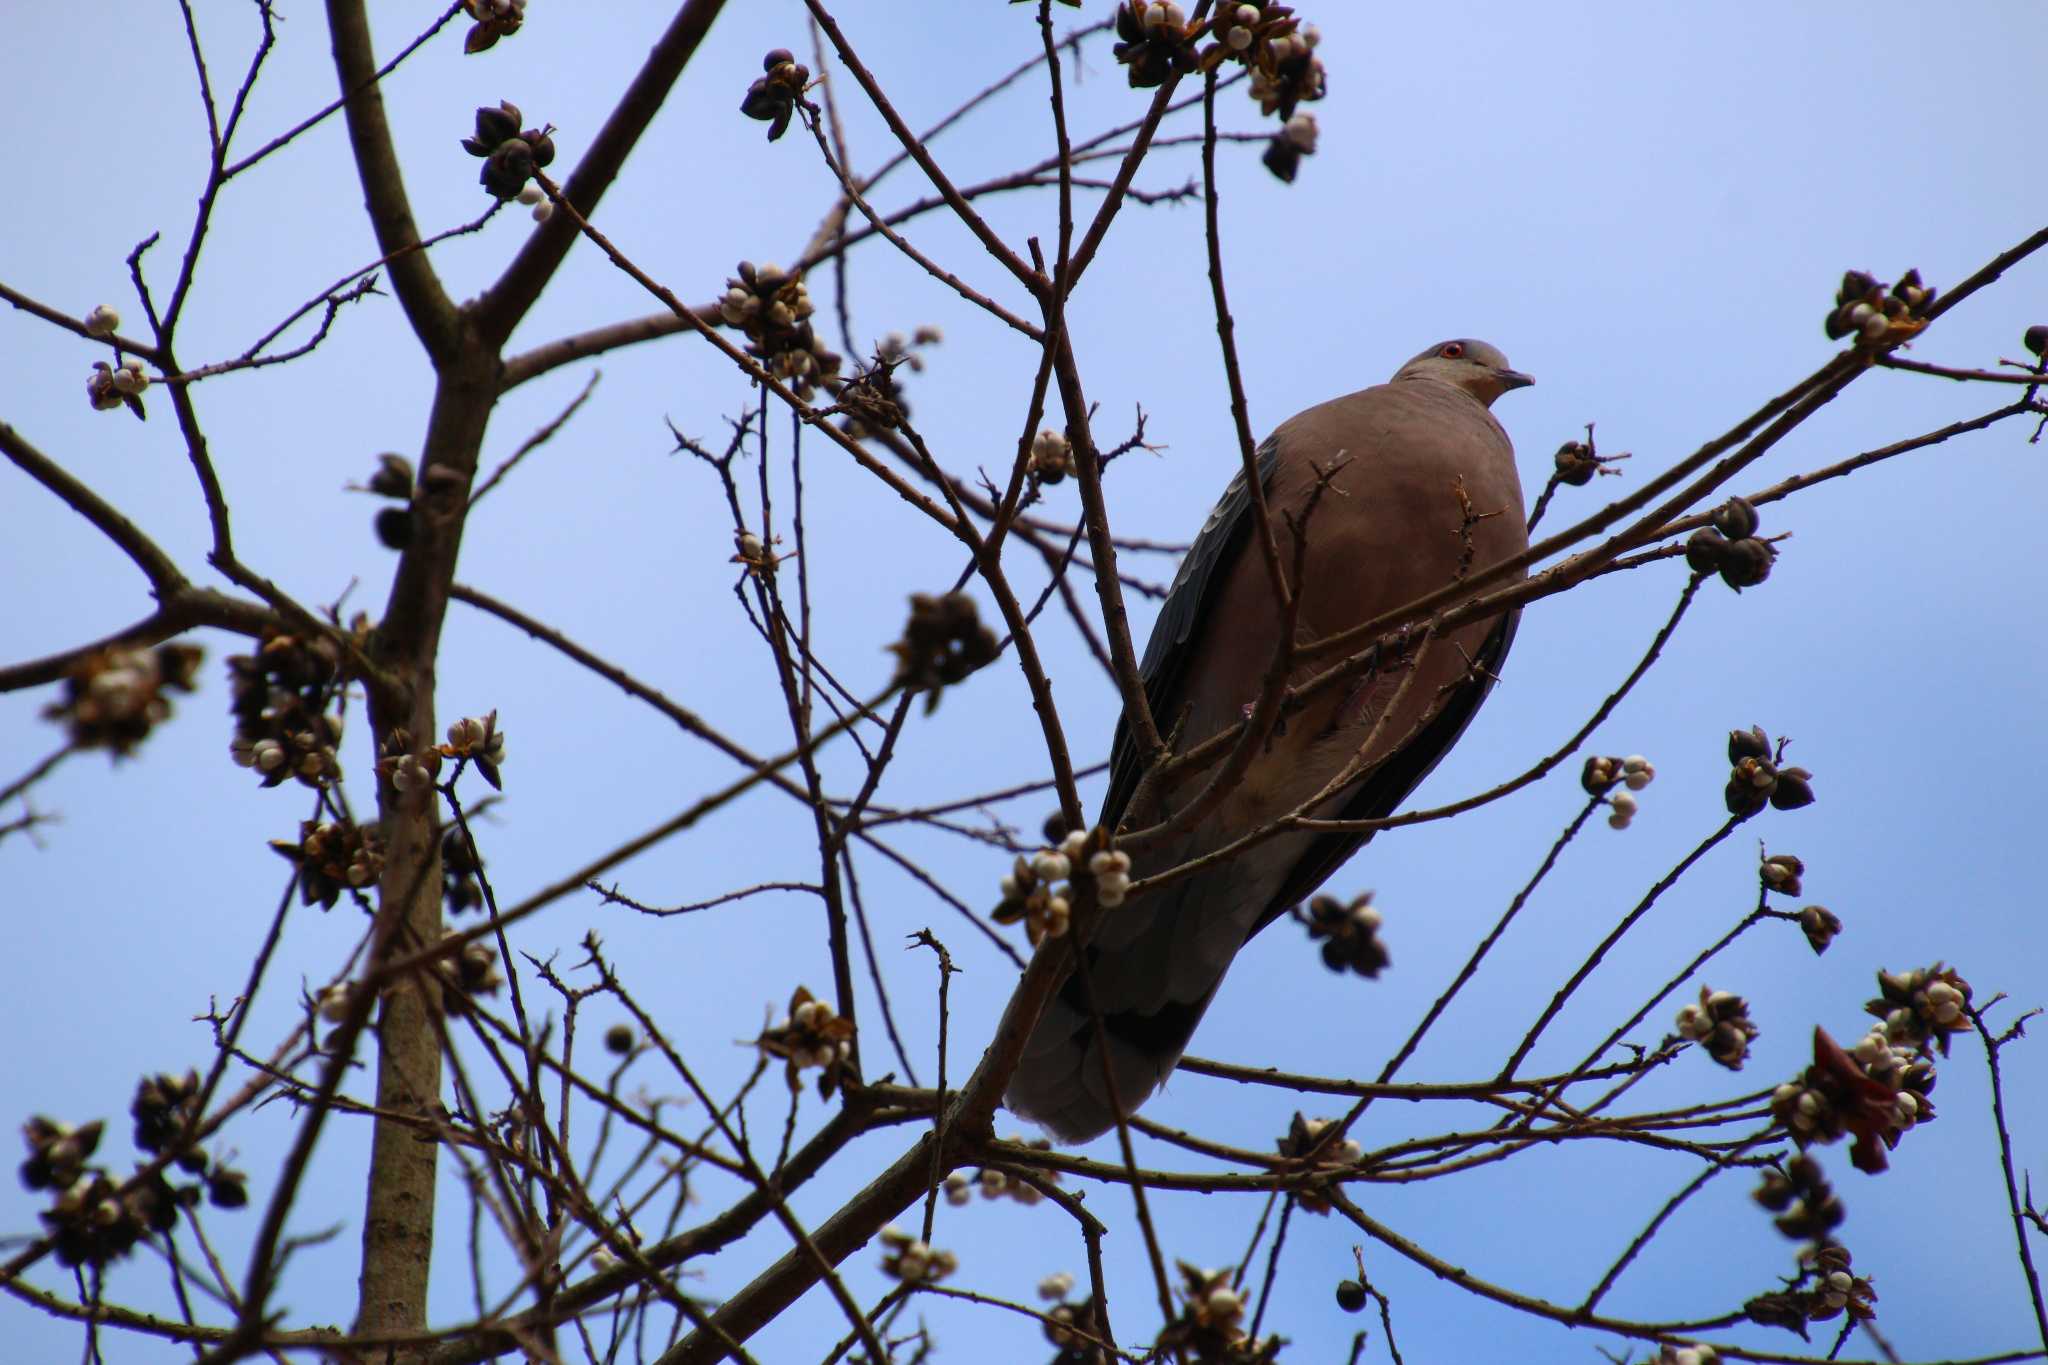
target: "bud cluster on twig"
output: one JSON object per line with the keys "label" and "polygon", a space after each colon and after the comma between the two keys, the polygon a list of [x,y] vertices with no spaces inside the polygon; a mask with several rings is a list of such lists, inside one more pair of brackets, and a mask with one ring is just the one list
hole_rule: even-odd
{"label": "bud cluster on twig", "polygon": [[800,1090],[803,1070],[819,1069],[818,1089],[821,1096],[830,1098],[845,1077],[850,1064],[855,1026],[853,1019],[838,1015],[831,1002],[815,998],[807,988],[799,985],[791,997],[787,1016],[764,1030],[755,1042],[764,1054],[785,1061],[785,1079],[792,1092]]}
{"label": "bud cluster on twig", "polygon": [[935,709],[945,687],[956,684],[998,657],[999,643],[993,631],[979,622],[978,609],[972,597],[956,592],[938,596],[913,593],[902,637],[888,647],[897,657],[896,681],[910,691],[927,691],[926,712]]}
{"label": "bud cluster on twig", "polygon": [[[1815,801],[1810,772],[1800,767],[1781,767],[1785,742],[1782,738],[1775,747],[1761,727],[1730,731],[1727,749],[1732,772],[1724,789],[1724,804],[1731,815],[1747,818],[1769,806],[1787,811],[1804,807]],[[1791,894],[1797,894],[1795,880]]]}
{"label": "bud cluster on twig", "polygon": [[778,265],[740,261],[720,301],[720,315],[726,323],[741,330],[747,337],[746,353],[760,361],[773,376],[788,383],[800,398],[808,400],[819,383],[838,375],[843,359],[824,345],[810,323],[814,308],[801,274],[785,274]]}
{"label": "bud cluster on twig", "polygon": [[[1639,808],[1639,802],[1634,794],[1646,788],[1655,778],[1655,768],[1645,756],[1638,754],[1624,757],[1589,756],[1582,768],[1580,785],[1591,796],[1603,798],[1610,809],[1608,824],[1616,830],[1628,828]],[[1621,791],[1612,790],[1617,786],[1624,787]]]}
{"label": "bud cluster on twig", "polygon": [[1292,907],[1289,914],[1306,928],[1310,940],[1323,942],[1320,952],[1324,965],[1335,973],[1351,972],[1373,979],[1390,964],[1390,953],[1377,934],[1383,923],[1383,914],[1372,906],[1373,892],[1366,891],[1347,903],[1327,895],[1313,896],[1305,907]]}
{"label": "bud cluster on twig", "polygon": [[796,62],[790,50],[777,48],[768,52],[761,63],[765,74],[753,81],[743,97],[740,110],[747,117],[769,123],[767,138],[772,143],[785,133],[811,77],[806,67]]}
{"label": "bud cluster on twig", "polygon": [[479,183],[500,201],[517,198],[535,171],[550,165],[555,155],[551,126],[523,130],[521,109],[505,100],[496,107],[478,107],[474,118],[475,133],[461,142],[466,151],[486,161],[479,175]]}
{"label": "bud cluster on twig", "polygon": [[231,710],[237,726],[229,751],[235,764],[259,772],[264,787],[274,787],[291,778],[316,789],[341,778],[337,749],[342,735],[341,717],[326,710],[339,691],[341,648],[325,635],[302,636],[269,629],[254,654],[231,656],[227,661],[230,676]]}
{"label": "bud cluster on twig", "polygon": [[1749,1015],[1747,1001],[1729,990],[1715,991],[1702,985],[1697,1002],[1684,1005],[1679,1011],[1675,1022],[1676,1032],[1683,1038],[1699,1043],[1713,1060],[1729,1070],[1739,1071],[1747,1059],[1751,1041],[1762,1032]]}
{"label": "bud cluster on twig", "polygon": [[1854,335],[1860,345],[1874,347],[1914,336],[1927,324],[1919,318],[1936,297],[1936,290],[1923,284],[1918,269],[1912,269],[1887,291],[1887,286],[1866,272],[1852,270],[1845,272],[1835,303],[1825,322],[1826,335],[1832,340]]}
{"label": "bud cluster on twig", "polygon": [[360,891],[375,884],[382,875],[384,862],[380,834],[375,828],[364,829],[349,821],[302,821],[298,841],[271,840],[269,846],[297,867],[301,904],[332,908],[345,891]]}
{"label": "bud cluster on twig", "polygon": [[204,653],[198,646],[168,642],[152,650],[112,648],[95,651],[80,659],[67,671],[62,698],[44,709],[44,718],[64,724],[71,744],[78,748],[106,748],[118,757],[128,755],[173,711],[165,689],[189,693],[195,690],[195,675]]}
{"label": "bud cluster on twig", "polygon": [[1121,906],[1129,893],[1131,860],[1126,853],[1107,848],[1107,833],[1099,828],[1092,830],[1075,830],[1065,835],[1058,848],[1041,850],[1028,859],[1020,856],[1000,884],[1001,900],[990,916],[996,924],[1025,923],[1028,939],[1035,948],[1043,939],[1063,937],[1071,927],[1072,900],[1079,894],[1076,883],[1092,881],[1099,906],[1107,910]]}
{"label": "bud cluster on twig", "polygon": [[1737,591],[1763,583],[1768,577],[1777,554],[1776,547],[1756,535],[1761,521],[1753,504],[1740,497],[1732,497],[1709,514],[1712,525],[1696,530],[1685,544],[1687,564],[1698,574],[1717,573],[1728,587]]}
{"label": "bud cluster on twig", "polygon": [[464,0],[463,9],[475,21],[465,36],[464,54],[474,55],[490,49],[501,38],[517,33],[522,25],[527,0]]}

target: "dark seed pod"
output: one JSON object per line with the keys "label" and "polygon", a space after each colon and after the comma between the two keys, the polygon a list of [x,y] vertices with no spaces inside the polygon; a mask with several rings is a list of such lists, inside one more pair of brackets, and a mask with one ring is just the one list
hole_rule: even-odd
{"label": "dark seed pod", "polygon": [[2038,356],[2048,355],[2048,325],[2037,324],[2026,329],[2023,335],[2023,346],[2030,352]]}
{"label": "dark seed pod", "polygon": [[767,72],[774,72],[777,67],[795,61],[792,52],[786,49],[771,49],[763,58],[763,69]]}
{"label": "dark seed pod", "polygon": [[1599,470],[1599,463],[1587,442],[1569,441],[1559,447],[1553,460],[1559,482],[1580,488],[1591,482]]}
{"label": "dark seed pod", "polygon": [[1740,763],[1745,759],[1768,760],[1772,754],[1769,738],[1760,726],[1747,730],[1732,730],[1729,735],[1727,751],[1730,764]]}
{"label": "dark seed pod", "polygon": [[547,130],[543,129],[529,129],[519,136],[530,146],[534,166],[543,168],[550,165],[555,155],[555,146]]}
{"label": "dark seed pod", "polygon": [[1685,553],[1688,564],[1696,573],[1706,574],[1720,571],[1726,559],[1729,544],[1719,531],[1709,528],[1703,528],[1693,533],[1687,540]]}
{"label": "dark seed pod", "polygon": [[1713,526],[1730,540],[1739,540],[1754,536],[1759,528],[1760,521],[1756,508],[1747,500],[1738,496],[1729,499],[1710,514]]}
{"label": "dark seed pod", "polygon": [[1767,542],[1750,538],[1728,542],[1724,559],[1719,568],[1720,575],[1727,586],[1737,591],[1760,584],[1768,578],[1775,556],[1775,550]]}
{"label": "dark seed pod", "polygon": [[1748,817],[1762,810],[1769,801],[1766,792],[1750,783],[1732,777],[1724,789],[1724,804],[1729,814],[1741,817]]}
{"label": "dark seed pod", "polygon": [[1879,282],[1872,276],[1865,272],[1852,270],[1845,272],[1837,301],[1845,304],[1863,300],[1873,293],[1881,289]]}
{"label": "dark seed pod", "polygon": [[534,170],[534,156],[532,146],[522,138],[515,136],[502,141],[493,148],[479,176],[479,183],[497,198],[508,200],[516,197]]}
{"label": "dark seed pod", "polygon": [[509,102],[502,102],[498,107],[478,107],[475,116],[476,141],[484,145],[486,154],[506,139],[518,136],[523,122],[521,111]]}
{"label": "dark seed pod", "polygon": [[604,1036],[605,1047],[611,1054],[623,1056],[630,1053],[635,1043],[635,1036],[631,1027],[623,1023],[616,1023],[608,1028]]}
{"label": "dark seed pod", "polygon": [[1048,846],[1057,846],[1062,842],[1070,831],[1062,811],[1056,810],[1045,818],[1042,829],[1043,836]]}
{"label": "dark seed pod", "polygon": [[1366,1306],[1367,1297],[1365,1287],[1355,1279],[1339,1280],[1335,1290],[1336,1301],[1341,1310],[1347,1313],[1357,1313]]}
{"label": "dark seed pod", "polygon": [[379,511],[374,520],[375,531],[381,544],[390,549],[402,551],[411,544],[413,537],[413,522],[409,507],[387,507]]}
{"label": "dark seed pod", "polygon": [[1770,794],[1770,804],[1778,810],[1793,810],[1812,804],[1816,798],[1810,783],[1811,773],[1799,768],[1788,768],[1781,771],[1776,784]]}
{"label": "dark seed pod", "polygon": [[403,456],[395,453],[385,453],[378,456],[378,468],[366,485],[369,492],[388,498],[409,500],[412,492],[414,477],[412,463]]}

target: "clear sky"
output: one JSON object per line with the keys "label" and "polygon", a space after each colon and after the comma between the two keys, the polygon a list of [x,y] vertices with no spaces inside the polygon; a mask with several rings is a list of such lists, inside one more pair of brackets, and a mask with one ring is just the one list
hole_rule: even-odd
{"label": "clear sky", "polygon": [[[1254,429],[1371,382],[1441,337],[1484,336],[1540,381],[1497,407],[1534,492],[1557,445],[1591,422],[1626,474],[1561,497],[1554,526],[1684,456],[1828,359],[1821,325],[1844,267],[1951,285],[2048,220],[2040,168],[2043,11],[2037,4],[1301,5],[1324,34],[1320,149],[1286,187],[1243,145],[1224,152],[1224,238]],[[1815,807],[1761,817],[1703,863],[1598,975],[1530,1065],[1566,1066],[1753,901],[1757,839],[1806,859],[1806,892],[1848,924],[1818,961],[1788,925],[1766,924],[1711,967],[1707,982],[1746,994],[1764,1032],[1740,1078],[1690,1054],[1638,1091],[1646,1105],[1683,1104],[1791,1077],[1816,1023],[1854,1038],[1875,970],[1952,961],[1978,990],[2046,1004],[2040,878],[2044,455],[2017,422],[1890,463],[1764,511],[1766,531],[1793,533],[1768,584],[1738,597],[1710,584],[1663,663],[1593,741],[1659,767],[1631,829],[1590,828],[1406,1075],[1455,1081],[1492,1074],[1556,984],[1623,909],[1719,821],[1726,730],[1761,723],[1817,774]],[[291,832],[311,803],[229,766],[223,659],[241,643],[213,636],[201,688],[131,763],[75,758],[34,793],[62,822],[0,844],[4,1118],[107,1116],[117,1164],[135,1076],[208,1060],[207,1001],[232,998],[283,883],[261,841]],[[562,368],[502,402],[485,451],[493,464],[603,372],[587,408],[481,506],[459,576],[560,627],[765,753],[788,739],[769,661],[731,598],[731,520],[707,471],[671,454],[663,420],[713,441],[749,399],[743,380],[702,344],[681,338]],[[151,231],[156,285],[171,278],[200,183],[205,138],[176,8],[12,2],[0,51],[0,108],[12,133],[0,281],[75,314],[106,301],[140,329],[122,258]],[[1581,801],[1564,770],[1495,808],[1381,837],[1331,883],[1383,906],[1395,965],[1378,983],[1331,976],[1286,925],[1247,949],[1194,1044],[1199,1055],[1337,1074],[1375,1073]],[[245,560],[304,600],[378,611],[395,561],[370,535],[371,500],[342,491],[388,449],[417,454],[431,378],[392,299],[353,306],[309,361],[204,384],[198,398]],[[510,739],[506,799],[481,834],[501,896],[519,897],[734,776],[730,763],[505,628],[457,606],[440,670],[443,719],[497,708]],[[809,48],[798,3],[731,5],[601,210],[600,226],[685,299],[710,299],[738,259],[790,260],[832,198],[831,180],[801,129],[771,146],[735,106],[768,47]],[[1106,442],[1143,406],[1151,442],[1109,480],[1118,533],[1186,541],[1236,464],[1205,280],[1198,206],[1127,207],[1069,316]],[[1823,1152],[1851,1215],[1842,1234],[1882,1294],[1880,1325],[1906,1358],[1973,1357],[2033,1342],[1996,1165],[1981,1052],[1966,1041],[1943,1070],[1940,1121],[1912,1132],[1877,1181]],[[475,58],[447,31],[385,84],[417,218],[438,231],[486,206],[460,142],[476,104],[513,99],[575,160],[667,16],[660,5],[533,3],[526,31]],[[1673,1156],[1553,1149],[1416,1187],[1364,1186],[1371,1212],[1452,1262],[1526,1292],[1573,1302],[1693,1169]],[[567,961],[595,928],[668,1030],[729,1089],[760,1015],[830,975],[812,902],[791,896],[655,923],[583,896],[520,927],[516,947]],[[189,364],[227,357],[376,253],[337,120],[225,193],[179,350]],[[1502,687],[1418,799],[1433,803],[1493,784],[1557,743],[1632,666],[1684,580],[1670,564],[1607,580],[1529,611]],[[161,393],[146,425],[84,402],[93,347],[11,309],[0,312],[0,416],[127,512],[204,583],[207,519]],[[906,594],[951,583],[959,553],[839,454],[812,442],[805,467],[820,651],[856,693],[884,684]],[[919,427],[951,470],[1004,469],[1033,378],[1028,346],[877,245],[857,254],[849,304],[862,342],[931,322],[947,333],[909,389]],[[0,468],[0,662],[61,650],[145,615],[145,584],[84,522],[10,467]],[[925,126],[1033,48],[1030,6],[846,2],[835,12],[913,126]],[[1691,1202],[1605,1305],[1647,1319],[1727,1312],[1793,1265],[1738,1175]],[[958,954],[950,1074],[966,1074],[1008,991],[1011,968],[914,881],[861,864],[882,970],[923,1083],[935,1045],[930,958],[895,946],[929,924]],[[1007,663],[977,676],[908,732],[883,800],[944,800],[1047,774],[1019,673]],[[808,813],[764,794],[622,869],[622,890],[677,904],[807,869]],[[1408,1360],[1592,1360],[1603,1339],[1530,1324],[1368,1246]],[[1996,407],[2011,391],[1882,372],[1866,377],[1737,482],[1748,489]],[[353,1307],[363,1134],[335,1124],[293,1227],[341,1234],[296,1259],[282,1292],[295,1324],[344,1321]],[[940,1212],[962,1286],[1027,1300],[1041,1275],[1083,1267],[1065,1216],[1006,1202]],[[1288,1359],[1342,1360],[1356,1326],[1329,1299],[1357,1239],[1346,1224],[1296,1217],[1265,1324],[1298,1342]],[[2048,315],[2048,263],[2036,259],[1941,321],[1911,354],[1960,367],[1992,366]],[[282,4],[277,52],[247,114],[253,147],[334,93],[320,7]],[[1051,151],[1042,82],[1026,81],[934,146],[955,178],[971,182]],[[1147,1116],[1257,1149],[1285,1130],[1292,1097],[1182,1076]],[[513,347],[655,309],[628,279],[580,247]],[[289,1028],[299,981],[325,981],[361,927],[349,910],[293,912],[257,1034]],[[1053,612],[1041,638],[1077,756],[1106,753],[1115,692]],[[1257,1205],[1183,1195],[1156,1201],[1169,1254],[1217,1266],[1241,1255]],[[1026,1320],[933,1300],[921,1309],[947,1358],[1032,1359],[1046,1350]],[[1100,1187],[1120,1331],[1143,1336],[1151,1297],[1125,1195]],[[487,285],[531,227],[516,211],[434,257],[457,298]],[[2041,1169],[2048,1071],[2035,1043],[2006,1054],[2018,1159]],[[969,904],[992,905],[1005,860],[967,842],[903,841]],[[56,746],[43,689],[0,697],[0,782]],[[1095,130],[1143,109],[1098,40],[1070,91],[1076,127]],[[761,1336],[761,1360],[815,1359],[844,1324],[821,1295]],[[1013,307],[1027,303],[958,227],[927,216],[913,239]],[[243,68],[257,26],[245,5],[198,7],[217,89]],[[10,1299],[0,1310],[11,1359],[71,1359],[79,1334]],[[231,1137],[259,1202],[291,1128],[282,1105],[242,1122]],[[698,1271],[708,1294],[735,1289],[784,1247],[772,1226]],[[1370,1146],[1471,1121],[1473,1115],[1378,1106],[1360,1135]],[[987,206],[1008,241],[1055,235],[1054,200],[1014,195]],[[902,1142],[888,1136],[797,1201],[814,1220]],[[437,1265],[437,1321],[470,1310],[456,1214]],[[854,160],[871,168],[890,150],[886,129],[842,83]],[[170,1308],[148,1255],[113,1273],[110,1297]],[[411,37],[418,6],[373,5],[380,53]],[[1187,149],[1162,153],[1140,184],[1169,190],[1199,169]],[[37,1201],[0,1186],[0,1234],[33,1233]],[[240,1266],[254,1218],[212,1217],[229,1265]],[[119,1338],[109,1360],[176,1360],[169,1345]],[[872,1249],[848,1263],[857,1294],[883,1290]],[[359,785],[372,760],[361,724],[343,756]],[[904,171],[878,197],[893,206],[925,191]],[[1002,812],[1028,830],[1051,805],[1037,797]],[[1260,127],[1250,102],[1228,93],[1227,126]],[[1071,482],[1044,509],[1075,515]]]}

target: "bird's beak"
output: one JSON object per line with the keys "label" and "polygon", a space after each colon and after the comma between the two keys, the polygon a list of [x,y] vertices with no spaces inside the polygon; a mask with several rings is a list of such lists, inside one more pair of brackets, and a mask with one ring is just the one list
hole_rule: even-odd
{"label": "bird's beak", "polygon": [[1535,380],[1528,374],[1504,368],[1496,368],[1493,372],[1503,391],[1510,391],[1534,384]]}

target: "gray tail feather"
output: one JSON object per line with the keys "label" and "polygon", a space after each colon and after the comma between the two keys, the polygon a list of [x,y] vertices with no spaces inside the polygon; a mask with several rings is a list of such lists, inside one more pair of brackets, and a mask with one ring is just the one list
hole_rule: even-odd
{"label": "gray tail feather", "polygon": [[1005,1106],[1016,1114],[1039,1123],[1064,1142],[1084,1142],[1115,1127],[1116,1114],[1104,1074],[1101,1042],[1106,1040],[1117,1093],[1127,1113],[1135,1111],[1172,1073],[1215,989],[1192,1003],[1171,1002],[1155,1013],[1114,1012],[1104,1016],[1101,1041],[1080,998],[1079,983],[1070,979],[1060,994],[1050,1001],[1032,1034],[1005,1096]]}

